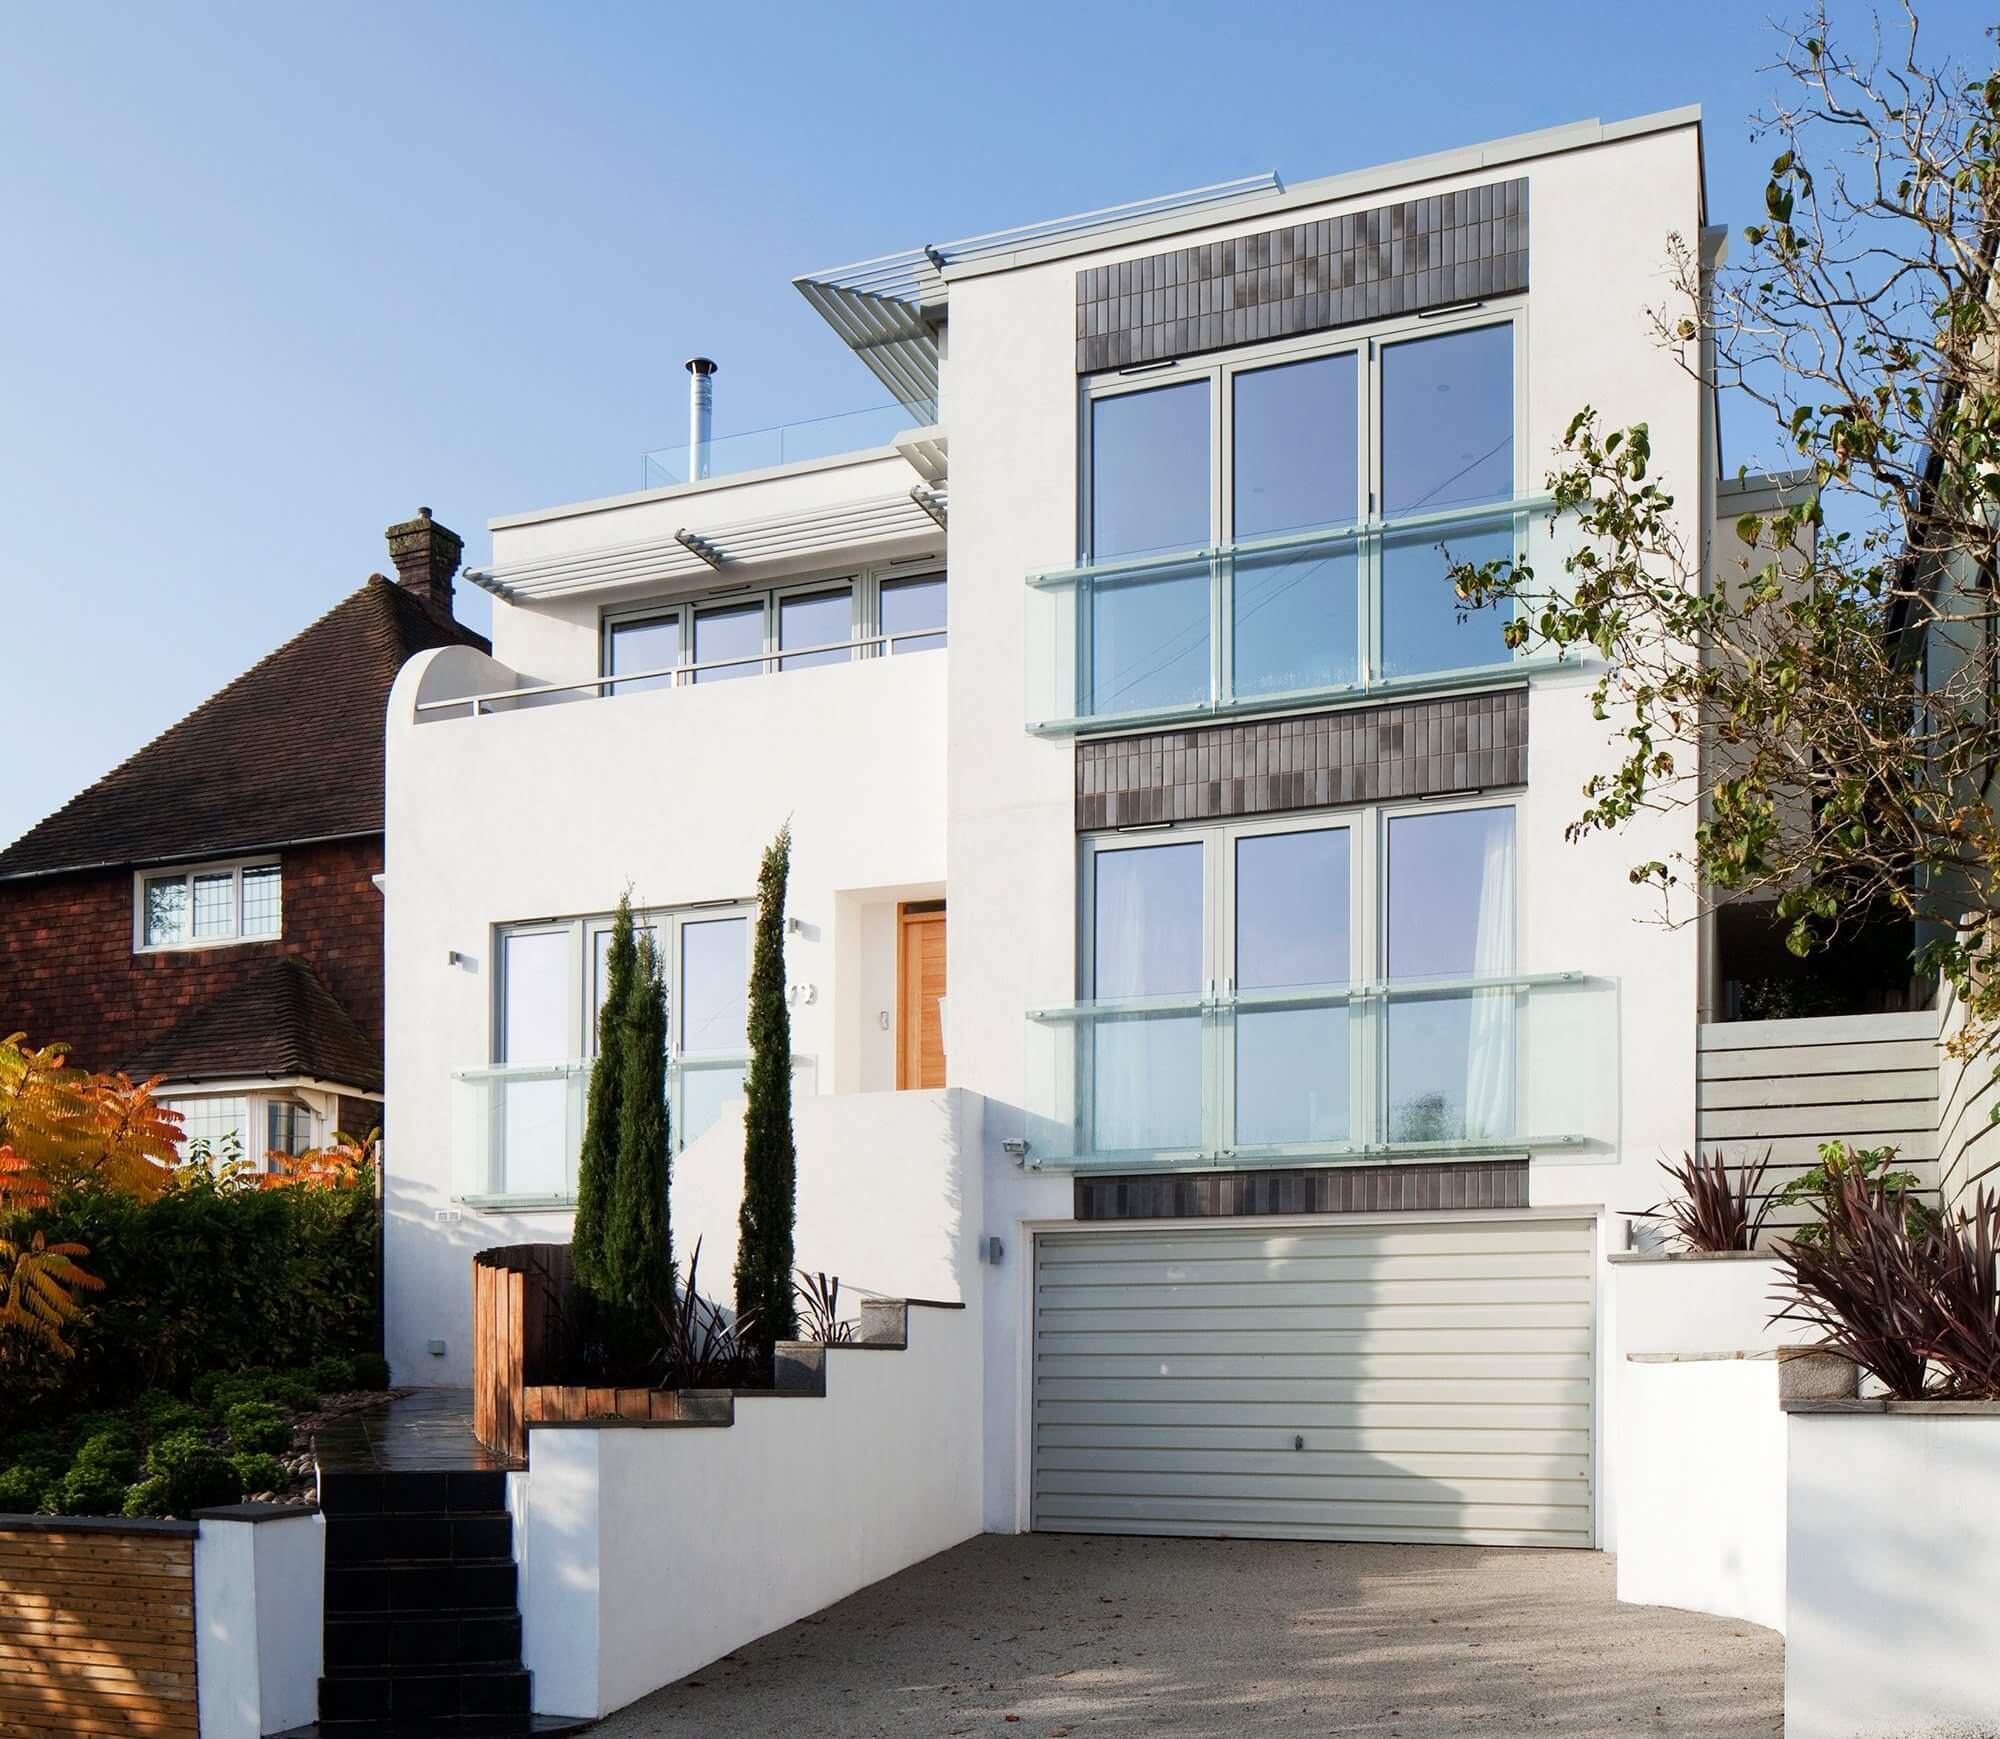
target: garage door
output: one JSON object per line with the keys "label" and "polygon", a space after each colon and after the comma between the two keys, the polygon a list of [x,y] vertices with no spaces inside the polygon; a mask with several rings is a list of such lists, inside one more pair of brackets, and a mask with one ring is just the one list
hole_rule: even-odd
{"label": "garage door", "polygon": [[1491,1222],[1051,1234],[1038,1239],[1034,1368],[1033,1521],[1039,1530],[1580,1546],[1592,1544],[1591,1459],[1593,1226],[1588,1222],[1520,1219]]}

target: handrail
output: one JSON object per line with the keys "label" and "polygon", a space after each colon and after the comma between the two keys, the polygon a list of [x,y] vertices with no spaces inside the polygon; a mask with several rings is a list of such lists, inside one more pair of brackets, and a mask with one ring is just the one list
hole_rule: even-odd
{"label": "handrail", "polygon": [[1060,1023],[1102,1018],[1189,1015],[1235,1009],[1252,1011],[1339,1005],[1364,1000],[1394,1001],[1585,982],[1592,976],[1575,970],[1462,978],[1448,977],[1361,981],[1343,985],[1303,986],[1217,993],[1100,1000],[1030,1009],[1026,1018],[1042,1023]]}
{"label": "handrail", "polygon": [[863,636],[848,641],[793,648],[787,647],[732,658],[680,663],[652,670],[615,673],[560,683],[535,684],[415,703],[418,714],[471,706],[475,718],[486,703],[551,694],[601,690],[623,684],[650,681],[750,665],[782,665],[782,660],[871,647],[887,647],[892,656],[897,643],[941,638],[948,630],[941,627],[902,631],[896,634]]}
{"label": "handrail", "polygon": [[1025,584],[1034,589],[1054,589],[1084,581],[1170,570],[1221,560],[1251,558],[1372,537],[1391,537],[1489,520],[1504,514],[1534,513],[1554,507],[1553,495],[1518,496],[1425,514],[1386,518],[1372,517],[1337,526],[1321,527],[1274,537],[1255,538],[1029,573]]}

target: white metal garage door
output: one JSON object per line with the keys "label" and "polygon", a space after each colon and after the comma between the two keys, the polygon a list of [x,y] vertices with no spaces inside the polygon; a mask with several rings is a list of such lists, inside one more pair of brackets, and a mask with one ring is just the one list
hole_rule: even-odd
{"label": "white metal garage door", "polygon": [[1044,1234],[1038,1241],[1034,1373],[1033,1526],[1064,1531],[1585,1546],[1593,1543],[1591,1485],[1593,1227],[1588,1221],[1518,1220]]}

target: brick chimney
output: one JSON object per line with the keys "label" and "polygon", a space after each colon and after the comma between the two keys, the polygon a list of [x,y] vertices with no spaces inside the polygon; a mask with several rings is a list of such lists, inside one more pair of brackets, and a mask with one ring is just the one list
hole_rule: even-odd
{"label": "brick chimney", "polygon": [[462,559],[463,541],[459,535],[433,520],[429,507],[420,507],[416,519],[389,526],[385,533],[400,583],[428,601],[445,616],[453,615],[454,576]]}

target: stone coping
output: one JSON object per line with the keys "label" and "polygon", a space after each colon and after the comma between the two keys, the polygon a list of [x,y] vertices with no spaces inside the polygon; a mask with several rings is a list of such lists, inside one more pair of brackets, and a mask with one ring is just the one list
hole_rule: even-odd
{"label": "stone coping", "polygon": [[142,1518],[58,1516],[38,1514],[0,1514],[0,1532],[30,1532],[192,1537],[199,1533],[198,1521],[167,1518]]}
{"label": "stone coping", "polygon": [[1613,1264],[1671,1263],[1694,1263],[1724,1261],[1776,1261],[1780,1258],[1775,1251],[1761,1250],[1715,1252],[1671,1250],[1653,1251],[1625,1250],[1606,1253],[1606,1262]]}
{"label": "stone coping", "polygon": [[1682,1352],[1627,1353],[1627,1361],[1637,1364],[1665,1364],[1746,1361],[1778,1361],[1781,1355],[1777,1349],[1761,1350]]}
{"label": "stone coping", "polygon": [[312,1516],[319,1513],[317,1504],[244,1503],[204,1508],[194,1512],[194,1521],[242,1522],[254,1524]]}
{"label": "stone coping", "polygon": [[1903,1400],[1884,1398],[1853,1398],[1849,1399],[1785,1399],[1779,1404],[1787,1414],[1874,1415],[1893,1417],[1966,1418],[2000,1421],[2000,1400]]}

